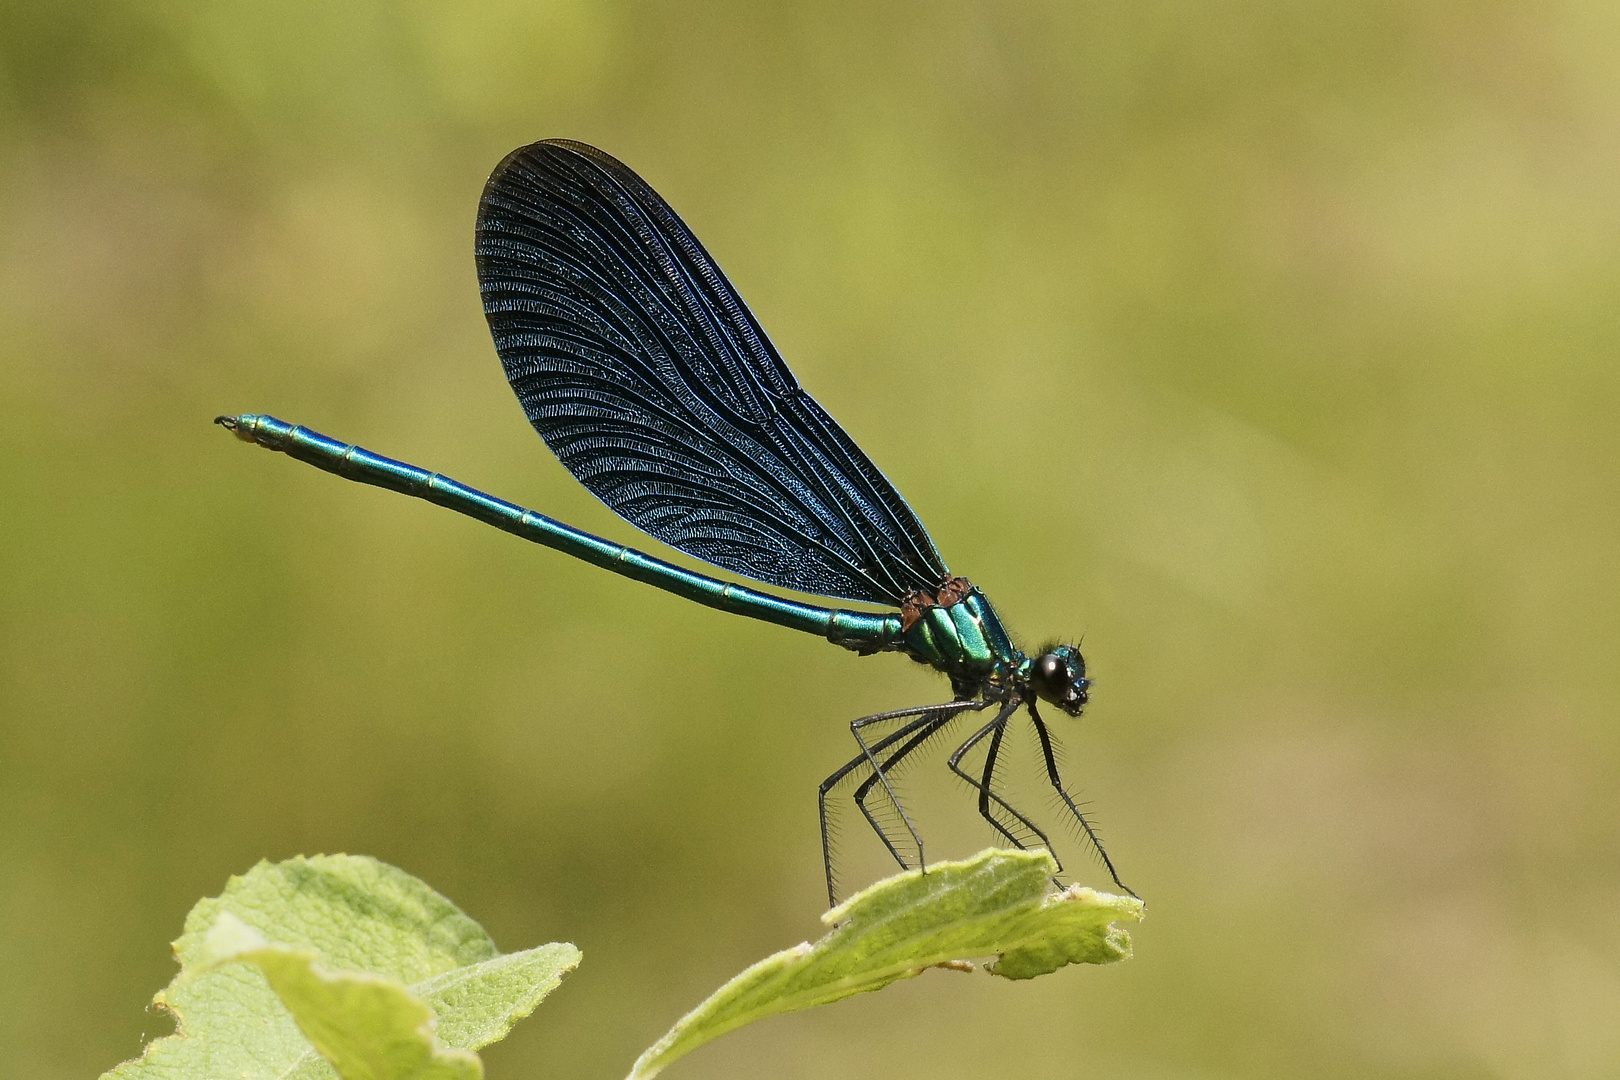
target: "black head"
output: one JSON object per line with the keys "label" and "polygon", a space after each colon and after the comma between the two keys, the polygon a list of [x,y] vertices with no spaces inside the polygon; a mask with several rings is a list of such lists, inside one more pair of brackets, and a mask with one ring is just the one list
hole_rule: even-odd
{"label": "black head", "polygon": [[1057,645],[1049,648],[1031,662],[1029,682],[1031,688],[1039,698],[1052,704],[1071,716],[1078,716],[1087,702],[1090,683],[1087,678],[1084,660],[1077,647],[1069,645]]}

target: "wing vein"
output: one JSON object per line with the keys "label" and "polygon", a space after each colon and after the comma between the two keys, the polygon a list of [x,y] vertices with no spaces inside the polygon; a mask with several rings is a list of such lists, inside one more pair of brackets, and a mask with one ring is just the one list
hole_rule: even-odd
{"label": "wing vein", "polygon": [[541,142],[512,153],[492,174],[479,209],[477,255],[485,312],[507,375],[529,420],[568,469],[610,508],[647,533],[699,559],[771,585],[845,599],[895,604],[908,589],[937,587],[949,574],[922,525],[894,487],[797,381],[722,272],[668,204],[628,168],[601,152],[577,143]]}

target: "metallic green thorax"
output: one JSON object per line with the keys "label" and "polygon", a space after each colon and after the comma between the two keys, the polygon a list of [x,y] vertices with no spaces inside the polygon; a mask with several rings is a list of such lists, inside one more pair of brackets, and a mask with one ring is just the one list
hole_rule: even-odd
{"label": "metallic green thorax", "polygon": [[927,606],[902,634],[902,648],[917,661],[928,664],[951,677],[954,686],[963,693],[987,681],[1002,683],[1025,659],[1013,646],[993,606],[977,587],[971,587],[964,598],[949,606]]}

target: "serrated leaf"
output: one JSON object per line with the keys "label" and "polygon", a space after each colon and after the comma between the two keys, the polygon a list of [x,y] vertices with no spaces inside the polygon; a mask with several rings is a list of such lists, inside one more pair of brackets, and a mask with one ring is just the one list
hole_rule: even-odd
{"label": "serrated leaf", "polygon": [[[341,1075],[310,1043],[299,1023],[340,1052],[345,1080],[405,1076],[419,1080],[476,1077],[480,1068],[472,1051],[503,1036],[578,964],[578,950],[560,943],[503,956],[479,925],[425,884],[398,869],[365,857],[339,855],[265,863],[230,881],[222,896],[197,903],[174,947],[182,972],[153,1000],[176,1017],[177,1033],[149,1044],[143,1056],[105,1073],[103,1080],[333,1080]],[[411,1067],[431,1071],[375,1071]],[[285,1007],[277,990],[290,995]]]}
{"label": "serrated leaf", "polygon": [[717,1036],[753,1021],[876,990],[937,965],[964,967],[963,958],[999,956],[988,970],[1003,977],[1019,979],[1045,974],[1071,963],[1112,963],[1130,956],[1130,934],[1111,923],[1142,918],[1142,901],[1075,886],[1055,892],[1049,883],[1057,868],[1047,853],[989,849],[965,861],[939,864],[879,881],[822,917],[835,928],[820,940],[780,952],[746,969],[682,1019],[635,1063],[629,1080],[648,1080],[676,1059]]}

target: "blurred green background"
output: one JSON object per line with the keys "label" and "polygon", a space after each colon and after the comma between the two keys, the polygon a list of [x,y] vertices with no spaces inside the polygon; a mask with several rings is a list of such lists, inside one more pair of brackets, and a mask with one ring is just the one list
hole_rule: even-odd
{"label": "blurred green background", "polygon": [[[501,376],[479,309],[470,238],[482,180],[509,149],[559,135],[599,144],[648,177],[712,249],[804,382],[908,495],[953,567],[979,581],[1025,640],[1081,634],[1099,686],[1084,720],[1067,725],[1070,773],[1098,815],[1127,881],[1151,901],[1134,962],[1014,985],[944,973],[729,1036],[676,1067],[688,1077],[1612,1077],[1620,1074],[1620,610],[1615,548],[1620,531],[1620,8],[1611,2],[877,3],[15,2],[0,19],[0,1062],[29,1080],[95,1076],[167,1026],[144,1006],[174,970],[167,946],[191,903],[263,857],[342,851],[379,855],[446,892],[510,949],[566,938],[584,948],[585,966],[487,1059],[493,1077],[614,1077],[679,1014],[749,961],[815,934],[822,901],[813,789],[849,753],[851,716],[939,698],[943,681],[897,658],[858,659],[815,639],[701,609],[437,510],[237,444],[208,422],[219,411],[266,411],[419,463],[611,537],[645,542],[570,479],[528,427]],[[937,756],[910,779],[936,857],[986,845]],[[850,878],[885,869],[851,823]]]}

